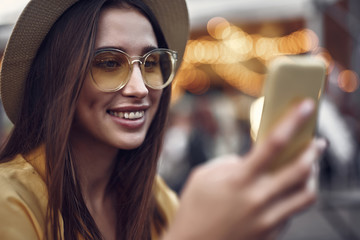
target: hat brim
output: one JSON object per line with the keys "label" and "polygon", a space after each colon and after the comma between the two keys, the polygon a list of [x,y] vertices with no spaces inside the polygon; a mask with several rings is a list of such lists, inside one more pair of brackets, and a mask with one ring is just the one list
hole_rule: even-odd
{"label": "hat brim", "polygon": [[[6,113],[9,119],[15,124],[20,112],[24,91],[25,81],[37,52],[43,40],[57,19],[69,8],[79,0],[31,0],[24,9],[15,26],[5,49],[0,74],[0,83],[1,99]],[[180,65],[184,54],[185,48],[189,33],[189,21],[187,8],[185,0],[143,0],[144,3],[150,7],[159,23],[169,48],[178,52],[178,64]]]}

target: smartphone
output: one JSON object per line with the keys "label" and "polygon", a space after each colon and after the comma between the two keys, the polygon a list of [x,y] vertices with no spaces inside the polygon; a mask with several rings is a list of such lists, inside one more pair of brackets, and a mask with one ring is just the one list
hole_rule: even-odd
{"label": "smartphone", "polygon": [[265,138],[291,107],[306,98],[312,98],[316,103],[316,112],[292,140],[287,147],[270,166],[270,171],[275,171],[296,157],[301,151],[313,138],[316,130],[317,115],[319,103],[324,87],[326,72],[326,68],[324,62],[319,58],[313,56],[301,55],[296,56],[284,56],[276,58],[269,64],[267,76],[265,80],[263,89],[264,101],[260,123],[256,141],[260,141]]}

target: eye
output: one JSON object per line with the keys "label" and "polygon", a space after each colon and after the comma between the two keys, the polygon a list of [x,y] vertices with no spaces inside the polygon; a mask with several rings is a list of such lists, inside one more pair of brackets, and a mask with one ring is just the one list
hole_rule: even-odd
{"label": "eye", "polygon": [[93,68],[97,68],[101,70],[102,71],[108,71],[106,72],[116,71],[122,68],[126,67],[126,63],[127,63],[126,57],[121,55],[117,53],[105,52],[106,53],[101,53],[97,55],[93,61]]}
{"label": "eye", "polygon": [[108,70],[110,71],[115,69],[121,67],[122,63],[115,59],[98,59],[93,63],[94,67],[103,69],[104,70]]}
{"label": "eye", "polygon": [[159,64],[159,57],[158,55],[152,54],[153,55],[149,55],[146,59],[146,60],[144,64],[145,69],[147,70],[151,70],[155,68],[158,68]]}

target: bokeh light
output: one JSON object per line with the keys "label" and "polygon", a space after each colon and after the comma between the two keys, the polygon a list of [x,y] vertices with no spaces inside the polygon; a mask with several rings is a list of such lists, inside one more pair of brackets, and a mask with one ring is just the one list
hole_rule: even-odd
{"label": "bokeh light", "polygon": [[209,35],[216,39],[221,39],[225,37],[227,36],[223,34],[225,29],[228,29],[226,28],[230,27],[230,23],[225,19],[221,17],[214,17],[208,21],[207,28]]}
{"label": "bokeh light", "polygon": [[248,33],[241,28],[232,24],[222,17],[214,17],[208,21],[207,28],[208,35],[199,37],[188,41],[184,57],[185,65],[181,68],[177,78],[184,78],[178,81],[178,86],[188,91],[195,93],[202,93],[211,87],[211,79],[208,73],[197,68],[202,65],[210,65],[211,69],[221,78],[229,84],[239,90],[248,95],[258,97],[260,95],[264,78],[263,70],[255,67],[248,67],[249,62],[255,63],[260,62],[265,67],[269,61],[278,56],[285,55],[293,55],[310,53],[324,59],[327,65],[328,70],[331,71],[333,65],[333,61],[330,55],[326,51],[319,49],[319,39],[315,32],[306,28],[299,29],[286,35],[280,36],[267,37],[257,34],[252,34]]}
{"label": "bokeh light", "polygon": [[328,51],[327,49],[321,47],[317,47],[312,53],[313,55],[322,59],[326,65],[327,73],[328,74],[330,74],[333,70],[335,66],[335,64],[334,60],[331,55]]}
{"label": "bokeh light", "polygon": [[357,90],[359,86],[359,77],[357,73],[351,70],[344,70],[339,74],[338,79],[338,84],[339,88],[343,90],[345,92],[351,93]]}

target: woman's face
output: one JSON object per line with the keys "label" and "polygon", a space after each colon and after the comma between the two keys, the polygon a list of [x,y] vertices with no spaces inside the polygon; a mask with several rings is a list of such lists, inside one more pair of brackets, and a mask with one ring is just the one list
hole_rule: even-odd
{"label": "woman's face", "polygon": [[[109,147],[124,149],[133,149],[141,145],[157,110],[162,92],[162,90],[154,90],[145,86],[140,68],[139,63],[134,63],[133,67],[133,71],[127,84],[121,89],[115,92],[102,92],[93,84],[90,73],[85,81],[79,97],[72,133],[72,139],[89,143],[89,147],[100,144]],[[151,25],[149,21],[139,12],[132,8],[111,8],[103,10],[100,16],[96,39],[95,50],[108,47],[121,49],[131,56],[141,56],[153,48],[158,48],[157,40]]]}

